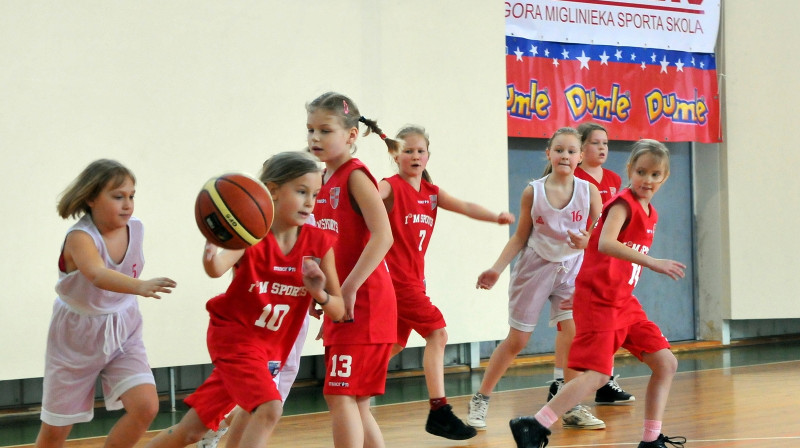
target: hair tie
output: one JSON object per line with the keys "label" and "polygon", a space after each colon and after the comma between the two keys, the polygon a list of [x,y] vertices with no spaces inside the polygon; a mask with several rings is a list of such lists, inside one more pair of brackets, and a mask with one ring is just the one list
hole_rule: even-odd
{"label": "hair tie", "polygon": [[349,106],[346,100],[343,100],[343,111],[345,115],[348,115],[349,113]]}
{"label": "hair tie", "polygon": [[379,134],[379,135],[382,140],[386,140],[387,136],[384,134],[383,133]]}
{"label": "hair tie", "polygon": [[360,116],[358,119],[359,122],[366,123],[366,118],[364,116]]}

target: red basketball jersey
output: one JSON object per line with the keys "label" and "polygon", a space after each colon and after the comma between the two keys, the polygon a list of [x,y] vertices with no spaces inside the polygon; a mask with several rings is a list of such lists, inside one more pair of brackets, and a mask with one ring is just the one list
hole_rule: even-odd
{"label": "red basketball jersey", "polygon": [[621,178],[613,171],[603,168],[603,176],[601,181],[599,182],[579,166],[575,170],[574,175],[579,178],[588,181],[597,187],[600,193],[602,203],[605,204],[619,192],[621,185]]}
{"label": "red basketball jersey", "polygon": [[[341,283],[345,280],[357,262],[370,237],[370,233],[361,214],[354,209],[354,200],[349,193],[348,180],[354,170],[362,170],[377,187],[377,183],[364,164],[357,159],[352,158],[337,169],[322,187],[318,195],[314,212],[317,227],[338,233],[339,237],[334,246],[337,272]],[[396,339],[396,324],[397,316],[395,294],[386,264],[383,260],[357,291],[353,322],[333,323],[326,315],[324,327],[324,345],[353,344],[393,343]]]}
{"label": "red basketball jersey", "polygon": [[206,307],[211,316],[210,327],[214,329],[215,340],[223,345],[237,342],[253,344],[265,349],[269,360],[279,361],[283,364],[291,351],[309,308],[312,298],[303,285],[302,274],[303,256],[323,257],[334,244],[335,235],[305,224],[301,229],[294,247],[284,256],[271,231],[260,243],[246,249],[236,266],[234,277],[226,292],[209,300]]}
{"label": "red basketball jersey", "polygon": [[584,255],[583,265],[576,279],[573,315],[578,331],[605,331],[623,328],[647,318],[639,302],[633,295],[633,291],[639,279],[642,269],[640,265],[601,253],[598,249],[598,241],[604,225],[608,210],[613,204],[624,203],[630,211],[629,219],[620,232],[617,240],[643,254],[648,253],[652,244],[657,222],[657,211],[650,203],[649,207],[649,217],[629,188],[625,188],[604,207],[603,214],[592,234]]}
{"label": "red basketball jersey", "polygon": [[425,292],[425,286],[424,259],[434,227],[438,208],[438,187],[422,179],[419,192],[397,174],[389,178],[383,179],[391,185],[393,193],[393,205],[389,215],[394,242],[386,257],[393,283],[397,292],[411,290],[415,292]]}

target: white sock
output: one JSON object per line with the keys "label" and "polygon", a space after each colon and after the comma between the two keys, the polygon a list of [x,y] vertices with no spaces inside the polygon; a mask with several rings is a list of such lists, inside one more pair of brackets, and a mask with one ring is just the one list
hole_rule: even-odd
{"label": "white sock", "polygon": [[561,379],[565,378],[564,377],[564,369],[562,368],[554,368],[554,380]]}

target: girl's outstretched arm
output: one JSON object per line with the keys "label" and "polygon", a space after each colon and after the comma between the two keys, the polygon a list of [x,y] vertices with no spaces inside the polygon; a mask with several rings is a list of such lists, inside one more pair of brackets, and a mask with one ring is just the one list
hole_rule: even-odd
{"label": "girl's outstretched arm", "polygon": [[500,274],[510,263],[514,258],[526,244],[533,228],[533,224],[531,216],[531,212],[534,194],[533,187],[529,185],[524,189],[521,199],[519,223],[515,232],[508,241],[494,265],[488,270],[480,274],[476,287],[480,289],[491,289],[498,279]]}
{"label": "girl's outstretched arm", "polygon": [[478,204],[462,200],[451,195],[440,188],[438,195],[438,203],[441,208],[470,217],[477,220],[502,224],[511,224],[516,220],[513,214],[504,211],[497,214]]}
{"label": "girl's outstretched arm", "polygon": [[346,313],[345,319],[351,319],[355,303],[356,292],[382,261],[393,243],[393,237],[387,213],[378,190],[366,174],[360,170],[355,170],[349,175],[348,186],[360,210],[370,234],[370,238],[355,265],[345,280],[342,284],[342,293],[345,301]]}
{"label": "girl's outstretched arm", "polygon": [[664,274],[675,280],[684,277],[685,265],[677,261],[665,259],[656,259],[627,246],[617,239],[622,228],[628,219],[630,211],[626,203],[615,202],[608,210],[604,225],[598,241],[598,250],[610,256],[632,262],[650,269],[656,272]]}
{"label": "girl's outstretched arm", "polygon": [[243,255],[245,250],[241,249],[236,250],[222,249],[207,240],[204,249],[203,264],[206,274],[213,278],[217,278],[221,276],[237,263]]}
{"label": "girl's outstretched arm", "polygon": [[101,258],[93,239],[88,233],[81,231],[72,231],[67,235],[64,247],[64,256],[73,262],[78,270],[95,286],[101,289],[116,292],[160,299],[160,293],[170,293],[172,288],[176,287],[176,282],[166,277],[162,277],[146,280],[137,279],[113,270],[106,267],[105,262]]}

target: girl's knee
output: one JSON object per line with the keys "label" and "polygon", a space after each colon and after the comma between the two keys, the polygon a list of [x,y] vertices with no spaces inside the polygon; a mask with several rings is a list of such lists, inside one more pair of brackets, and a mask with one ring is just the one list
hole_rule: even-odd
{"label": "girl's knee", "polygon": [[515,356],[521,352],[525,347],[530,339],[531,333],[518,330],[511,328],[506,339],[500,344],[505,351]]}
{"label": "girl's knee", "polygon": [[126,412],[133,418],[147,426],[154,420],[158,413],[159,409],[159,405],[158,400],[143,400],[135,403],[135,405],[126,408]]}
{"label": "girl's knee", "polygon": [[668,355],[666,362],[666,366],[665,366],[669,373],[674,375],[677,371],[678,365],[678,361],[677,359],[671,351],[668,351]]}
{"label": "girl's knee", "polygon": [[264,403],[256,408],[251,414],[251,422],[248,424],[256,424],[265,427],[274,427],[280,419],[282,412],[282,406],[276,401],[272,401],[270,402]]}
{"label": "girl's knee", "polygon": [[651,354],[647,354],[645,359],[653,371],[654,373],[673,376],[677,372],[678,364],[677,358],[675,356],[669,349],[664,349]]}
{"label": "girl's knee", "polygon": [[448,339],[448,334],[444,328],[443,328],[432,331],[426,338],[427,344],[442,347],[446,346]]}

